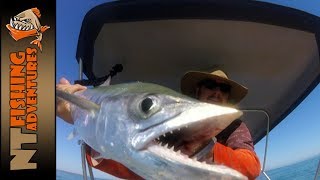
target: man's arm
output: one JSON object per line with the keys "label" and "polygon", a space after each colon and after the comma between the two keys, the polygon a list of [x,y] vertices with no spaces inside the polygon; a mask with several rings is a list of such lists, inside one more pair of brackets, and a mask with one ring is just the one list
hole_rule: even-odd
{"label": "man's arm", "polygon": [[218,142],[214,145],[213,152],[214,156],[213,158],[215,163],[225,165],[239,171],[240,172],[245,175],[250,179],[254,179],[259,176],[261,169],[260,161],[254,150],[252,139],[250,132],[247,127],[242,121],[238,121],[231,125],[228,133],[228,129],[220,135],[220,140],[218,137]]}

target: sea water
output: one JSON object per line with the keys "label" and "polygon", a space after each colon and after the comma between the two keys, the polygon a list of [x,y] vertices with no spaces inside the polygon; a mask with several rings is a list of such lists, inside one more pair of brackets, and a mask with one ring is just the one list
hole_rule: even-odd
{"label": "sea water", "polygon": [[[266,173],[271,180],[314,180],[320,159],[320,155],[312,158],[296,163],[286,166],[266,171]],[[268,179],[263,175],[262,174],[256,179],[261,180],[263,180]],[[320,180],[320,171],[318,174],[317,180]]]}
{"label": "sea water", "polygon": [[[305,160],[298,163],[297,163],[282,167],[267,171],[266,172],[266,173],[271,180],[314,180],[319,161],[320,161],[320,156],[317,156],[310,159]],[[65,171],[57,170],[56,176],[56,180],[83,180],[83,176],[79,174],[70,173]],[[267,179],[265,176],[261,174],[257,179],[258,180],[263,180]],[[318,175],[317,180],[320,180],[320,171],[319,173],[319,177]],[[113,179],[111,178],[107,178],[109,177],[107,174],[105,179]],[[97,180],[101,180],[103,179],[97,178],[94,179]]]}
{"label": "sea water", "polygon": [[[84,178],[81,174],[77,174],[73,173],[60,170],[56,170],[56,180],[83,180]],[[93,178],[96,180],[110,180],[113,178],[107,178],[108,177],[110,176],[106,175],[106,178],[103,178],[104,179],[98,178]],[[90,180],[90,177],[86,178],[89,180]]]}

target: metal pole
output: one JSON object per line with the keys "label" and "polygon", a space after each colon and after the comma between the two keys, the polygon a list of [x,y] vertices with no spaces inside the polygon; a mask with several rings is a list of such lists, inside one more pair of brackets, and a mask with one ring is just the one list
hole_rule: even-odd
{"label": "metal pole", "polygon": [[268,144],[268,139],[270,127],[270,118],[267,112],[263,110],[256,110],[252,109],[252,110],[247,109],[246,111],[245,109],[241,111],[256,112],[262,112],[266,115],[267,119],[267,125],[266,140],[265,150],[264,157],[263,166],[261,172],[262,170],[263,174],[267,177],[267,179],[271,180],[270,179],[265,172],[265,166],[267,154]]}
{"label": "metal pole", "polygon": [[83,179],[86,180],[87,180],[87,176],[86,165],[85,150],[85,145],[81,139],[80,141],[79,139],[78,144],[80,144],[81,148],[81,155],[82,163],[83,175]]}
{"label": "metal pole", "polygon": [[81,58],[79,60],[79,80],[82,80],[83,78],[83,62]]}
{"label": "metal pole", "polygon": [[87,162],[86,160],[88,167],[90,178],[92,180],[94,180],[94,176],[92,171],[92,167],[88,164],[88,160]]}

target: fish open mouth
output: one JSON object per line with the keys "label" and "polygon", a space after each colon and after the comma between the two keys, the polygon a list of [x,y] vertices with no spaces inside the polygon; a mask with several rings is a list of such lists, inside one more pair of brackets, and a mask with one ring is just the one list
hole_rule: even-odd
{"label": "fish open mouth", "polygon": [[[196,154],[202,150],[207,146],[211,139],[210,134],[203,132],[196,135],[190,134],[197,129],[195,124],[191,124],[183,127],[180,127],[174,130],[170,130],[169,132],[165,133],[154,139],[147,145],[147,149],[152,152],[159,154],[165,154],[166,159],[172,155],[177,156],[184,159],[184,160],[189,159],[195,162],[199,162],[203,163],[212,164],[212,157],[209,156],[205,157],[197,157]],[[208,153],[209,154],[210,150]]]}
{"label": "fish open mouth", "polygon": [[[195,168],[199,168],[203,170],[207,170],[212,172],[221,171],[220,173],[227,173],[238,174],[235,170],[222,166],[213,165],[212,157],[200,157],[195,155],[207,145],[209,140],[228,126],[233,121],[241,116],[242,112],[232,108],[218,106],[214,107],[210,105],[205,104],[202,106],[194,107],[163,123],[152,127],[140,133],[133,138],[133,142],[132,144],[136,149],[145,150],[150,153],[163,159],[183,165]],[[207,154],[211,154],[209,149]]]}
{"label": "fish open mouth", "polygon": [[241,173],[233,169],[226,166],[214,164],[212,157],[211,149],[204,151],[210,156],[197,157],[197,152],[202,151],[204,146],[206,147],[207,143],[201,143],[200,139],[195,138],[191,143],[195,145],[193,149],[188,148],[188,142],[181,140],[175,141],[179,138],[183,138],[181,136],[184,132],[192,130],[195,123],[187,126],[170,131],[149,142],[147,146],[146,151],[167,161],[168,162],[172,162],[178,165],[186,167],[190,170],[190,168],[199,170],[199,171],[216,174],[220,174],[221,176],[232,177],[236,179],[247,179]]}
{"label": "fish open mouth", "polygon": [[[152,141],[152,144],[158,145],[169,149],[175,152],[182,153],[183,155],[187,155],[189,157],[194,157],[195,154],[200,151],[205,147],[206,147],[211,139],[210,134],[206,133],[202,134],[198,134],[198,136],[194,136],[192,135],[187,138],[185,137],[184,133],[189,127],[187,126],[181,129],[179,127],[177,130],[171,131],[159,137]],[[189,128],[192,129],[192,126]]]}
{"label": "fish open mouth", "polygon": [[15,17],[12,19],[11,17],[10,22],[10,26],[16,30],[22,31],[26,31],[33,30],[34,28],[33,24],[28,22],[23,22],[26,20],[21,21],[16,17]]}
{"label": "fish open mouth", "polygon": [[11,17],[10,22],[11,23],[6,25],[6,26],[8,30],[9,30],[11,35],[16,41],[26,37],[33,36],[37,35],[37,31],[33,25],[32,24],[32,23],[25,22],[19,21],[19,20],[15,18],[13,20]]}

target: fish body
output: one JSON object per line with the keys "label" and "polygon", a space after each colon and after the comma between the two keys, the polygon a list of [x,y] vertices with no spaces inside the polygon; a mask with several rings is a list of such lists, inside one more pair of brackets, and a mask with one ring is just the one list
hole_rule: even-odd
{"label": "fish body", "polygon": [[137,82],[131,83],[105,86],[89,89],[72,95],[57,91],[57,96],[72,102],[71,110],[74,121],[75,130],[82,140],[101,154],[101,156],[107,159],[112,159],[121,163],[143,178],[148,179],[245,179],[247,178],[237,171],[222,165],[208,164],[189,158],[189,154],[185,154],[181,153],[179,147],[174,147],[174,143],[165,138],[172,137],[182,140],[190,139],[206,126],[206,131],[211,128],[214,137],[233,121],[241,116],[242,112],[232,108],[205,103],[183,95],[170,89],[156,84]]}
{"label": "fish body", "polygon": [[9,31],[9,32],[13,39],[17,41],[24,38],[29,37],[35,36],[37,38],[30,43],[30,44],[34,44],[38,46],[41,51],[42,51],[42,47],[41,42],[43,34],[46,30],[50,28],[49,26],[41,26],[39,19],[41,16],[40,10],[37,8],[33,8],[26,10],[16,15],[12,18],[10,20],[10,24],[5,25]]}

